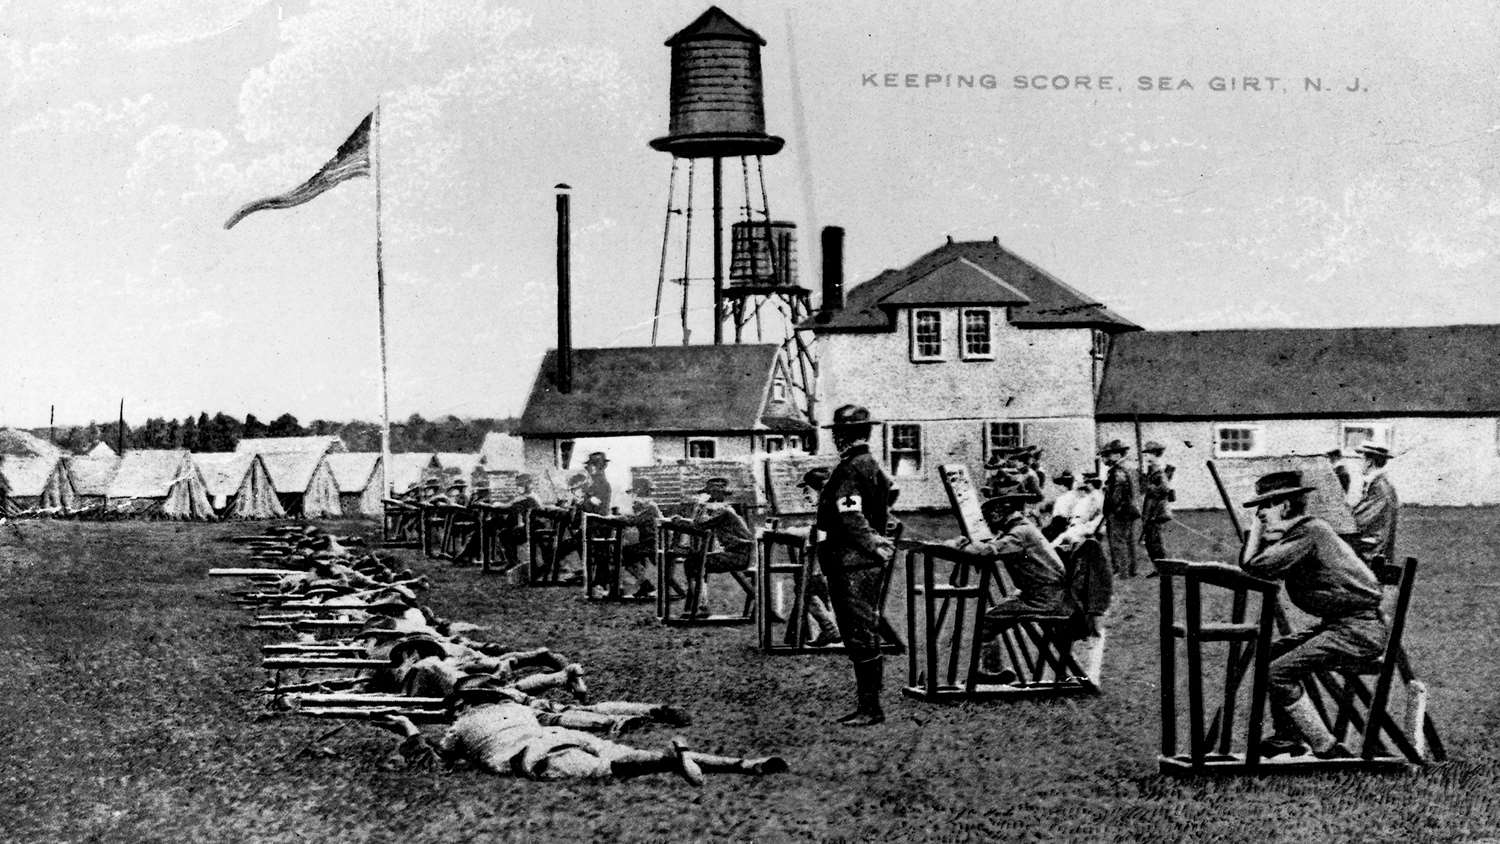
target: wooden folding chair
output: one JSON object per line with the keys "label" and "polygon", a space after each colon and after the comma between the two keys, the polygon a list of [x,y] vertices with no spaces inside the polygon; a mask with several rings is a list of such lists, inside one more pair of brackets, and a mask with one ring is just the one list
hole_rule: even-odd
{"label": "wooden folding chair", "polygon": [[528,535],[529,574],[527,582],[530,586],[563,586],[562,567],[563,557],[576,534],[574,513],[571,509],[541,506],[531,509],[526,516],[529,522]]}
{"label": "wooden folding chair", "polygon": [[[1386,711],[1391,678],[1399,659],[1401,630],[1406,608],[1398,597],[1398,623],[1393,623],[1384,656],[1369,667],[1378,680],[1373,694],[1356,677],[1341,684],[1332,672],[1321,672],[1304,683],[1307,695],[1336,738],[1342,739],[1351,722],[1361,728],[1365,738],[1357,758],[1323,760],[1311,755],[1261,758],[1260,737],[1268,703],[1268,681],[1273,631],[1285,622],[1279,611],[1280,584],[1252,576],[1229,564],[1154,560],[1159,577],[1160,607],[1162,740],[1158,766],[1163,773],[1187,774],[1289,773],[1328,770],[1400,771],[1422,760]],[[1207,700],[1203,686],[1204,645],[1227,643],[1223,692],[1211,721],[1206,715]],[[1183,642],[1186,664],[1188,735],[1186,753],[1178,746],[1177,641]],[[1229,619],[1221,621],[1203,620],[1204,586],[1230,591]],[[1251,675],[1247,720],[1242,737],[1234,734],[1234,721],[1245,674]],[[1401,575],[1386,575],[1400,580],[1408,600],[1416,562],[1411,560]],[[1402,752],[1402,756],[1386,753],[1378,735],[1383,732]],[[1322,700],[1325,690],[1340,707],[1332,721]],[[1176,581],[1182,582],[1182,622],[1177,621]],[[1363,690],[1366,709],[1362,714],[1351,703]],[[1254,619],[1247,614],[1251,595],[1259,600]]]}
{"label": "wooden folding chair", "polygon": [[[760,646],[763,653],[775,655],[844,654],[846,650],[842,643],[812,648],[807,642],[810,620],[811,585],[817,568],[816,544],[811,537],[811,528],[807,533],[783,531],[771,528],[761,531],[758,537],[758,596],[756,601]],[[878,608],[881,625],[882,653],[903,654],[905,646],[885,616],[885,607],[895,562],[895,554],[882,568]],[[785,615],[777,611],[777,597],[789,591],[793,598]]]}
{"label": "wooden folding chair", "polygon": [[[747,594],[741,615],[697,615],[704,591],[704,582],[710,573],[706,571],[706,562],[712,540],[711,532],[687,523],[664,521],[658,527],[657,555],[658,568],[657,609],[661,623],[676,626],[730,626],[754,623],[755,586],[748,572],[727,572]],[[684,574],[684,586],[679,586],[674,575],[680,565]],[[674,614],[674,603],[682,603],[681,614]],[[696,577],[692,571],[700,572]]]}

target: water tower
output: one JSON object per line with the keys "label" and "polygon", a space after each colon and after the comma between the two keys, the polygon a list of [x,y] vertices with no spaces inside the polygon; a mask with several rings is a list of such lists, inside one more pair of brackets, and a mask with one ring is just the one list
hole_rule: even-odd
{"label": "water tower", "polygon": [[[653,327],[653,344],[658,341],[666,284],[680,284],[682,343],[690,342],[690,291],[694,278],[694,218],[703,214],[695,205],[699,161],[711,161],[711,238],[714,344],[724,343],[724,324],[733,326],[734,342],[742,342],[752,325],[757,340],[764,340],[768,331],[785,346],[793,381],[809,402],[815,369],[810,344],[792,328],[810,315],[810,292],[797,283],[795,225],[770,218],[764,175],[764,157],[779,152],[785,141],[766,132],[760,53],[765,40],[717,7],[712,7],[664,43],[671,48],[670,120],[668,134],[649,142],[653,148],[673,155]],[[725,275],[724,160],[739,158],[740,219],[731,225],[732,254],[727,285]],[[686,197],[678,197],[679,173],[686,162]],[[683,220],[680,243],[674,240],[674,219]]]}

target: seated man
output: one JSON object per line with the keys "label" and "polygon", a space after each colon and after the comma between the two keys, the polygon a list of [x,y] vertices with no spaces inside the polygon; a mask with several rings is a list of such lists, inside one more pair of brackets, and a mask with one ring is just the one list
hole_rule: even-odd
{"label": "seated man", "polygon": [[[691,523],[710,532],[711,546],[703,561],[703,572],[694,567],[687,570],[687,576],[692,579],[702,579],[697,615],[709,616],[706,573],[741,572],[753,567],[755,539],[747,524],[727,501],[731,492],[728,479],[716,477],[708,479],[698,493],[701,498]],[[675,521],[684,521],[681,516]]]}
{"label": "seated man", "polygon": [[648,566],[655,566],[657,528],[663,518],[662,511],[654,499],[654,486],[648,478],[641,477],[633,480],[630,491],[633,503],[631,515],[627,517],[636,533],[635,541],[628,544],[622,550],[623,566],[636,580],[638,585],[633,597],[644,598],[654,594],[654,585],[647,575]]}
{"label": "seated man", "polygon": [[533,476],[527,473],[520,473],[515,478],[514,482],[517,487],[517,494],[503,505],[511,510],[514,518],[512,523],[500,531],[499,541],[510,567],[518,566],[521,561],[521,548],[526,541],[527,535],[526,523],[531,510],[541,505],[541,500],[533,490],[534,480]]}
{"label": "seated man", "polygon": [[1370,569],[1324,520],[1307,514],[1307,494],[1315,488],[1304,485],[1300,471],[1282,471],[1265,475],[1256,481],[1256,495],[1243,504],[1257,511],[1246,542],[1242,569],[1255,576],[1285,581],[1285,594],[1297,608],[1320,619],[1314,627],[1278,639],[1272,646],[1268,686],[1274,734],[1260,745],[1265,758],[1282,754],[1301,755],[1307,751],[1300,739],[1305,739],[1319,759],[1348,758],[1352,754],[1334,738],[1303,691],[1303,682],[1317,671],[1360,668],[1382,653],[1389,633],[1380,614],[1381,588]]}
{"label": "seated man", "polygon": [[1053,501],[1050,510],[1050,515],[1042,527],[1043,533],[1049,540],[1055,540],[1071,525],[1074,513],[1085,495],[1083,491],[1074,488],[1075,478],[1071,471],[1064,470],[1054,478],[1054,483],[1063,490]]}
{"label": "seated man", "polygon": [[[809,555],[810,576],[807,588],[808,604],[807,613],[817,624],[819,628],[817,635],[805,644],[812,647],[823,647],[842,643],[842,636],[832,609],[828,582],[817,561],[817,557],[814,553]],[[818,499],[831,473],[831,469],[827,467],[815,467],[805,472],[798,485],[809,505],[815,510]],[[887,534],[892,532],[888,525]]]}
{"label": "seated man", "polygon": [[[679,738],[667,752],[645,751],[599,738],[576,729],[555,725],[566,721],[547,709],[531,706],[532,699],[513,690],[484,683],[466,683],[454,694],[452,705],[457,717],[437,745],[430,744],[411,720],[398,716],[387,718],[382,725],[404,737],[399,751],[411,765],[429,765],[439,759],[452,766],[465,761],[490,774],[544,780],[579,779],[625,779],[649,774],[676,773],[695,786],[703,784],[703,773],[740,773],[758,775],[785,772],[788,764],[778,756],[753,759],[707,755],[689,751]],[[647,705],[621,703],[620,707],[642,707]]]}
{"label": "seated man", "polygon": [[988,499],[982,506],[982,511],[996,538],[988,541],[972,542],[964,538],[952,544],[981,555],[999,557],[1004,564],[1017,591],[986,611],[980,632],[983,671],[991,676],[986,681],[1013,683],[1016,679],[1012,671],[1001,672],[1001,651],[1000,634],[1026,617],[1067,614],[1074,609],[1066,587],[1066,568],[1051,545],[1025,513],[1025,508],[1036,500],[1033,494],[1015,492]]}

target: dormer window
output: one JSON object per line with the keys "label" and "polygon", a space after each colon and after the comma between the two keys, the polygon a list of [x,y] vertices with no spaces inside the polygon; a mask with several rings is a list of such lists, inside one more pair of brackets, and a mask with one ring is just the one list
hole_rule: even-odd
{"label": "dormer window", "polygon": [[770,398],[771,402],[784,402],[788,400],[788,383],[786,378],[782,375],[778,375],[773,378],[771,385]]}
{"label": "dormer window", "polygon": [[991,312],[987,309],[963,309],[962,314],[962,357],[966,360],[993,360],[994,355],[991,325]]}
{"label": "dormer window", "polygon": [[918,362],[925,361],[938,361],[944,359],[942,336],[942,311],[936,310],[919,309],[911,311],[911,360]]}

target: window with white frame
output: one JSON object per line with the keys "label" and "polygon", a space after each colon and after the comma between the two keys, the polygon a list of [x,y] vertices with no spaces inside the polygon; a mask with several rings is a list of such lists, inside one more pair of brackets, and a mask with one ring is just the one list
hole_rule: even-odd
{"label": "window with white frame", "polygon": [[1340,441],[1344,451],[1348,454],[1352,455],[1357,447],[1365,443],[1370,442],[1390,448],[1391,444],[1391,428],[1389,423],[1363,422],[1341,423]]}
{"label": "window with white frame", "polygon": [[568,439],[555,441],[555,454],[556,468],[564,470],[569,469],[575,445],[575,440]]}
{"label": "window with white frame", "polygon": [[937,310],[912,310],[911,315],[911,348],[910,353],[912,361],[934,361],[943,359],[942,326],[942,312]]}
{"label": "window with white frame", "polygon": [[688,459],[716,459],[716,438],[688,438],[686,452]]}
{"label": "window with white frame", "polygon": [[1261,455],[1264,447],[1263,438],[1263,430],[1261,426],[1245,425],[1220,425],[1214,427],[1214,453],[1216,457],[1248,457]]}
{"label": "window with white frame", "polygon": [[985,458],[1002,450],[1020,447],[1025,444],[1024,440],[1022,423],[1010,421],[990,421],[985,424]]}
{"label": "window with white frame", "polygon": [[800,436],[794,435],[788,435],[785,439],[786,449],[795,450],[802,448],[802,442]]}
{"label": "window with white frame", "polygon": [[921,428],[918,424],[892,424],[888,426],[888,461],[894,476],[899,477],[921,474],[923,461],[922,456]]}
{"label": "window with white frame", "polygon": [[784,450],[785,446],[783,438],[779,436],[768,436],[764,438],[764,449],[766,453],[775,453]]}
{"label": "window with white frame", "polygon": [[784,402],[788,400],[788,383],[786,378],[778,373],[773,379],[771,385],[770,400],[774,402]]}
{"label": "window with white frame", "polygon": [[961,312],[962,326],[962,357],[967,360],[994,360],[993,341],[991,327],[991,312],[986,309],[966,309]]}

